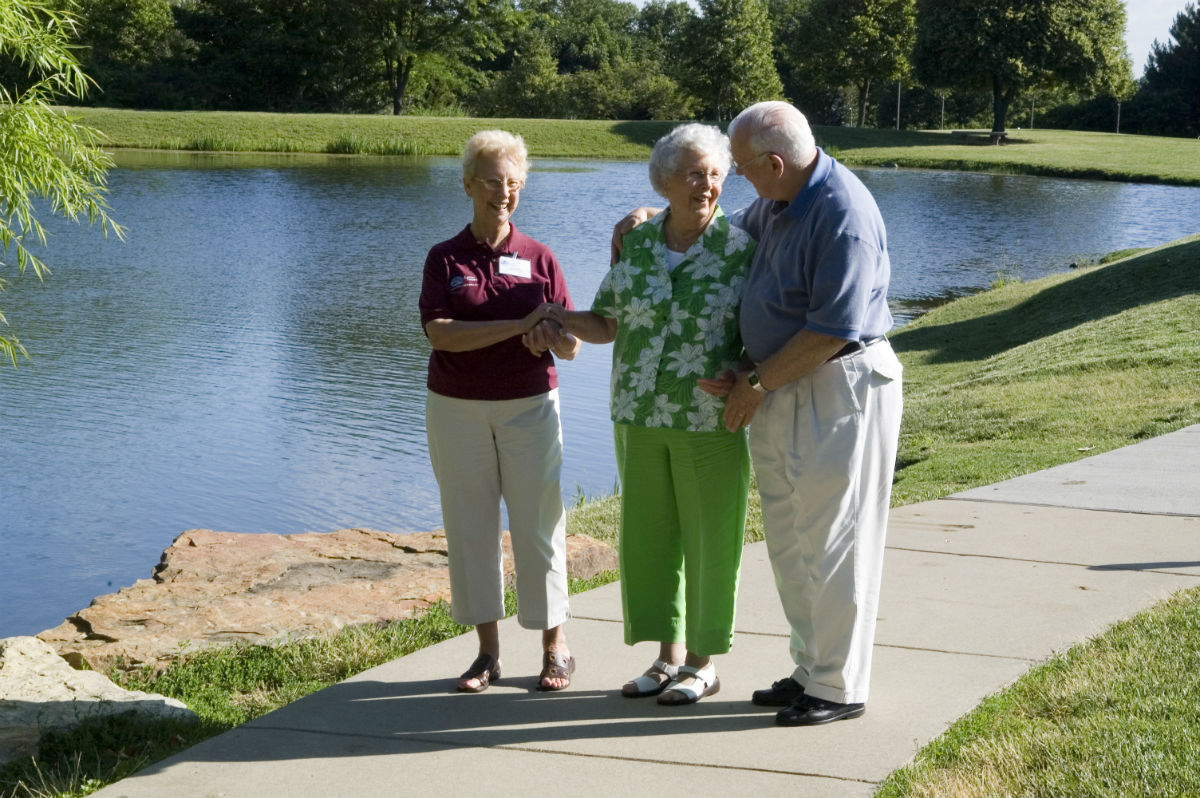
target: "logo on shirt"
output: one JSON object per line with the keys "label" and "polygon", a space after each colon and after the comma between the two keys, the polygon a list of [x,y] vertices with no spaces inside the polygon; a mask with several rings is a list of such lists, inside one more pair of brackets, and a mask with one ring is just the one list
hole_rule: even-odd
{"label": "logo on shirt", "polygon": [[479,279],[474,275],[460,275],[452,278],[449,284],[450,290],[454,292],[460,292],[469,288],[476,287],[479,285]]}

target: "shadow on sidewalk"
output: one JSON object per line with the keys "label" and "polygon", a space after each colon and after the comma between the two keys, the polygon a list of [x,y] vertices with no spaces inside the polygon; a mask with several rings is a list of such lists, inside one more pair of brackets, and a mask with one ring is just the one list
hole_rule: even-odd
{"label": "shadow on sidewalk", "polygon": [[[659,706],[654,698],[626,699],[616,691],[571,690],[548,694],[535,690],[536,676],[522,679],[503,679],[484,694],[456,694],[446,679],[406,682],[352,681],[334,685],[234,730],[231,734],[241,742],[231,745],[201,745],[189,751],[189,758],[211,761],[252,761],[380,754],[380,744],[385,744],[390,754],[428,752],[429,746],[458,748],[465,747],[535,746],[553,751],[558,743],[589,740],[659,738],[654,746],[664,747],[663,739],[675,735],[719,734],[772,727],[773,711],[754,707],[747,700],[722,699],[721,693],[685,707]],[[663,747],[662,759],[687,760],[687,751]]]}

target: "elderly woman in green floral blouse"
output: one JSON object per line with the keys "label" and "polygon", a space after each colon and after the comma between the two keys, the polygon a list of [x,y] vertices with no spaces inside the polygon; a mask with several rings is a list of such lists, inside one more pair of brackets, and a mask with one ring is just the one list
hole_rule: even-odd
{"label": "elderly woman in green floral blouse", "polygon": [[622,694],[631,697],[658,695],[659,704],[690,704],[719,690],[712,656],[730,651],[749,482],[749,456],[744,430],[729,433],[721,422],[723,400],[701,390],[699,379],[735,367],[742,352],[737,316],[742,286],[756,245],[741,229],[732,226],[716,203],[731,162],[728,140],[716,127],[690,124],[675,128],[655,145],[650,162],[650,182],[670,207],[624,237],[623,258],[607,274],[589,311],[558,311],[564,330],[592,344],[614,341],[611,408],[622,497],[620,560],[626,642],[659,641],[659,656],[645,673],[624,685]]}

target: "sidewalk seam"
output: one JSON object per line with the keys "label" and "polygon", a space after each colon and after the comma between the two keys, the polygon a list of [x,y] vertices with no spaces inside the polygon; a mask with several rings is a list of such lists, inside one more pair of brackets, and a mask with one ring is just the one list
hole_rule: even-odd
{"label": "sidewalk seam", "polygon": [[[1014,562],[1055,565],[1061,566],[1082,568],[1090,570],[1104,568],[1106,566],[1065,561],[1041,560],[1000,555],[965,552],[954,552],[897,546],[888,546],[890,550],[969,558],[975,558],[996,559]],[[1149,568],[1130,568],[1121,570],[1132,572],[1147,573],[1200,579],[1200,574]]]}
{"label": "sidewalk seam", "polygon": [[956,495],[950,495],[935,501],[952,501],[987,504],[1005,504],[1013,506],[1039,507],[1046,508],[1126,515],[1137,515],[1178,518],[1200,518],[1198,514],[1185,512],[1132,510],[1128,509],[1057,504],[1042,502],[1022,502],[997,498],[971,497]]}

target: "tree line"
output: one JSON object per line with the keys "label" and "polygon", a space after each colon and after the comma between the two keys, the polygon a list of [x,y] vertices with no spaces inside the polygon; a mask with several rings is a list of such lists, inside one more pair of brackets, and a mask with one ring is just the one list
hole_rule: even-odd
{"label": "tree line", "polygon": [[[1155,44],[1144,78],[1135,82],[1124,44],[1125,4],[1120,0],[704,0],[652,0],[641,7],[618,0],[41,0],[46,7],[76,16],[78,57],[97,85],[86,100],[95,105],[149,109],[369,113],[620,119],[725,119],[759,99],[787,98],[822,124],[914,128],[1044,125],[1176,135],[1200,135],[1200,12],[1192,3],[1174,20],[1170,40]],[[15,65],[0,63],[4,85],[18,85],[24,76]]]}

